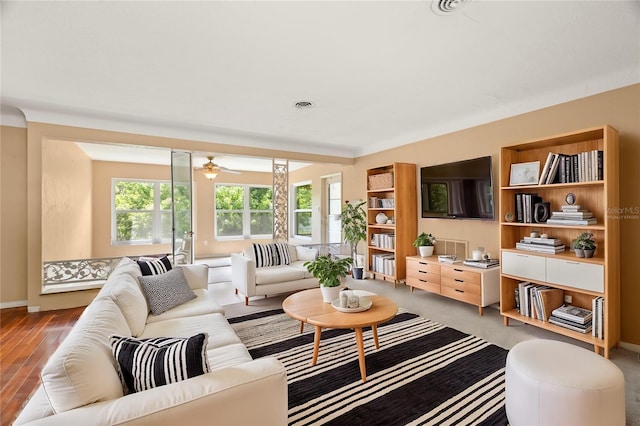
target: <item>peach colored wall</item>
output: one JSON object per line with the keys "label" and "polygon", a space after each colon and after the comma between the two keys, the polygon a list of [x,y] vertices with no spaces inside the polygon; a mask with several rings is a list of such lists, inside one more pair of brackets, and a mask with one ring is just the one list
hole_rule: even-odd
{"label": "peach colored wall", "polygon": [[7,307],[26,304],[27,296],[27,218],[25,213],[27,209],[27,130],[23,128],[3,126],[0,129],[0,272],[0,306]]}
{"label": "peach colored wall", "polygon": [[171,171],[169,166],[139,164],[115,162],[93,161],[93,222],[94,226],[93,239],[93,257],[115,257],[133,255],[172,253],[171,244],[151,244],[111,245],[111,216],[112,178],[160,180],[171,181]]}
{"label": "peach colored wall", "polygon": [[63,141],[49,140],[43,146],[42,155],[43,159],[42,210],[42,255],[44,261],[80,259],[92,257],[91,249],[93,228],[91,218],[91,202],[92,160],[74,143]]}
{"label": "peach colored wall", "polygon": [[[620,132],[620,191],[621,207],[640,208],[640,193],[637,189],[637,183],[640,179],[640,122],[640,83],[586,98],[433,138],[386,151],[358,158],[353,165],[328,158],[310,160],[342,163],[343,200],[365,197],[366,180],[365,172],[367,168],[398,161],[415,163],[421,166],[492,154],[496,163],[500,147],[518,142],[610,123]],[[38,276],[40,260],[37,254],[41,247],[40,206],[41,165],[39,160],[41,139],[48,137],[75,140],[79,139],[100,142],[114,142],[175,147],[188,150],[205,151],[219,149],[203,142],[185,141],[35,123],[29,123],[28,138],[28,196],[29,252],[37,255],[28,257],[28,296],[30,305],[41,305],[43,309],[49,309],[76,306],[80,299],[72,295],[39,296]],[[640,239],[640,218],[633,218],[621,220],[621,245],[622,341],[640,345],[640,311],[639,307],[640,291],[634,270],[634,261],[640,254],[640,247],[635,242]],[[452,221],[440,219],[419,219],[419,231],[429,231],[442,238],[467,239],[471,248],[482,245],[493,253],[498,253],[498,222]],[[244,154],[265,155],[245,148]],[[494,165],[494,178],[497,178],[497,165]],[[287,153],[278,153],[285,158]]]}

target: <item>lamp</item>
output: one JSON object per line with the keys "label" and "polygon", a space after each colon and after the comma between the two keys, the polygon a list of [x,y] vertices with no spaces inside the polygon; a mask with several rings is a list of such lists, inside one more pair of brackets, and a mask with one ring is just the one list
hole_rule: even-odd
{"label": "lamp", "polygon": [[207,179],[212,180],[216,178],[218,174],[219,170],[218,166],[212,162],[213,158],[214,157],[207,157],[209,161],[209,162],[204,164],[203,167],[203,173]]}

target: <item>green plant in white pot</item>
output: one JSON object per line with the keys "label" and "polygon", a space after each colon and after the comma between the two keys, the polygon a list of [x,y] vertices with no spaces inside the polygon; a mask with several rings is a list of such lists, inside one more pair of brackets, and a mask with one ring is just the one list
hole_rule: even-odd
{"label": "green plant in white pot", "polygon": [[436,244],[436,238],[430,233],[421,232],[413,242],[413,246],[418,248],[421,257],[427,257],[433,255],[434,247],[435,242]]}
{"label": "green plant in white pot", "polygon": [[338,299],[341,282],[341,278],[345,278],[354,259],[348,257],[344,258],[340,258],[327,254],[329,255],[318,256],[315,260],[305,262],[304,265],[313,276],[319,280],[324,302],[330,303],[334,300]]}
{"label": "green plant in white pot", "polygon": [[350,244],[351,255],[354,260],[353,265],[354,278],[361,279],[363,276],[364,262],[359,262],[358,250],[358,244],[362,241],[366,239],[367,220],[365,210],[363,209],[364,201],[354,204],[347,201],[341,213],[341,223],[343,234],[343,238],[345,242]]}

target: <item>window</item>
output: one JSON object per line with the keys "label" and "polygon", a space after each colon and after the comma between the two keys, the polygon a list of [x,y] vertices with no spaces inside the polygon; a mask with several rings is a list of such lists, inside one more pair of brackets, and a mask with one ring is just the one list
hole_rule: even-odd
{"label": "window", "polygon": [[167,181],[132,180],[112,179],[112,244],[153,243],[170,242],[172,235],[172,207],[171,184]]}
{"label": "window", "polygon": [[265,238],[273,235],[273,205],[272,186],[215,184],[215,220],[216,238]]}
{"label": "window", "polygon": [[309,182],[305,184],[298,184],[293,186],[293,205],[294,207],[292,212],[293,216],[292,220],[293,224],[293,235],[296,237],[303,237],[312,238],[312,186]]}

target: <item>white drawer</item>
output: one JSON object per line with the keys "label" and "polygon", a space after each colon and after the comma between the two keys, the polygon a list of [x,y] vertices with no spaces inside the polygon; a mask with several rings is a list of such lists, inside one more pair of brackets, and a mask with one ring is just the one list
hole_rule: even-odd
{"label": "white drawer", "polygon": [[545,258],[533,255],[510,252],[503,252],[501,264],[502,273],[535,280],[545,281],[546,277],[545,268]]}
{"label": "white drawer", "polygon": [[604,292],[604,266],[588,263],[584,263],[562,259],[554,259],[548,258],[546,267],[547,282],[551,283],[560,284],[576,288],[598,292]]}

